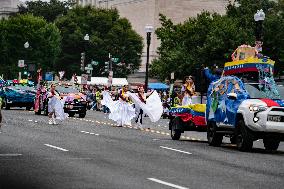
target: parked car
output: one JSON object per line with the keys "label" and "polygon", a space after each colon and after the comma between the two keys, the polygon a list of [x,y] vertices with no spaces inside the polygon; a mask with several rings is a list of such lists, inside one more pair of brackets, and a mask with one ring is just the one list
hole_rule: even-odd
{"label": "parked car", "polygon": [[2,106],[6,108],[4,109],[9,109],[12,107],[26,107],[27,110],[30,110],[33,106],[36,92],[34,87],[18,85],[14,85],[16,86],[11,86],[3,87],[0,92],[0,95],[3,100]]}
{"label": "parked car", "polygon": [[207,100],[206,110],[207,132],[207,137],[209,145],[216,146],[220,146],[225,135],[231,138],[231,142],[237,144],[237,148],[242,151],[250,151],[253,146],[253,141],[260,139],[263,139],[265,149],[270,150],[277,150],[280,142],[284,140],[284,98],[283,94],[284,88],[273,84],[273,80],[269,85],[262,83],[243,83],[242,80],[234,76],[225,76],[214,82],[209,86]]}

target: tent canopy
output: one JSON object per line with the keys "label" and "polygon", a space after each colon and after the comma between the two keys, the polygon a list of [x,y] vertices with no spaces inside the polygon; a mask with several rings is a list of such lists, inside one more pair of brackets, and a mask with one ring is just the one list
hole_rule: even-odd
{"label": "tent canopy", "polygon": [[104,77],[91,77],[91,81],[90,84],[93,85],[108,85],[108,78]]}
{"label": "tent canopy", "polygon": [[149,90],[150,89],[165,90],[169,88],[169,86],[163,83],[149,83],[148,86]]}
{"label": "tent canopy", "polygon": [[[98,85],[107,86],[108,84],[108,78],[106,77],[91,77],[91,81],[87,81],[87,84],[90,85]],[[112,78],[112,86],[121,86],[128,85],[128,82],[126,78]],[[81,76],[77,76],[78,82],[78,84],[81,84]]]}
{"label": "tent canopy", "polygon": [[113,78],[112,81],[112,86],[121,86],[128,85],[128,82],[126,78]]}

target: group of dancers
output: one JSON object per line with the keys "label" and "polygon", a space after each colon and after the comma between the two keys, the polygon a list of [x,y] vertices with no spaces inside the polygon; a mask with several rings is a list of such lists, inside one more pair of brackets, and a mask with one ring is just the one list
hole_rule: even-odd
{"label": "group of dancers", "polygon": [[148,116],[153,123],[159,120],[163,112],[162,102],[157,92],[153,91],[145,93],[143,86],[138,86],[138,93],[132,93],[128,91],[128,86],[124,86],[119,92],[119,99],[116,101],[112,100],[111,96],[109,91],[105,90],[103,93],[103,97],[102,104],[108,107],[110,111],[109,118],[110,119],[116,122],[118,127],[125,125],[131,126],[131,120],[135,118],[135,122],[137,123],[140,128],[144,128],[143,123],[144,114]]}
{"label": "group of dancers", "polygon": [[[124,86],[119,92],[119,99],[115,101],[111,97],[110,91],[104,90],[102,94],[104,99],[101,102],[101,104],[109,108],[110,111],[109,118],[110,119],[116,122],[118,127],[125,125],[131,126],[131,120],[135,118],[135,122],[137,123],[140,128],[143,128],[143,118],[147,115],[153,123],[159,120],[163,112],[163,108],[161,100],[157,92],[156,91],[152,91],[145,93],[143,85],[138,87],[138,93],[132,93],[128,91],[128,86]],[[64,113],[64,99],[60,99],[59,94],[55,91],[56,85],[52,84],[49,92],[47,97],[49,98],[48,102],[49,122],[47,122],[51,125],[57,124],[57,120],[63,121],[67,118],[67,114]]]}
{"label": "group of dancers", "polygon": [[[138,93],[132,93],[128,90],[128,86],[124,85],[118,92],[119,100],[113,100],[111,96],[112,96],[112,92],[108,90],[107,86],[102,93],[103,98],[101,104],[105,106],[110,110],[109,119],[110,119],[116,122],[118,127],[122,127],[124,125],[130,126],[133,118],[138,127],[143,128],[143,118],[147,115],[153,123],[154,122],[158,121],[163,113],[163,107],[160,96],[158,94],[155,90],[145,92],[144,85],[138,86]],[[64,100],[60,100],[58,95],[55,90],[55,85],[51,85],[50,93],[49,91],[48,96],[49,100],[48,102],[49,120],[49,124],[57,124],[56,119],[63,120],[67,117],[63,110],[64,104]],[[183,98],[182,99],[182,106],[186,106],[192,104],[192,97],[196,95],[194,82],[192,76],[185,77],[185,82],[182,87]]]}

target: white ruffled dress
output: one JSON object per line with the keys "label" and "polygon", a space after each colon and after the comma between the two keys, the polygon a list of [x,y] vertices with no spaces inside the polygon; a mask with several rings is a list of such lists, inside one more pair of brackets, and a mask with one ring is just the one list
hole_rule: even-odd
{"label": "white ruffled dress", "polygon": [[[136,116],[135,114],[135,110],[132,105],[125,101],[120,98],[116,101],[113,101],[111,97],[107,91],[104,91],[103,94],[103,100],[101,101],[102,105],[104,105],[108,107],[110,111],[109,118],[110,119],[116,122],[119,126],[126,125],[131,125],[131,120]],[[128,97],[128,94],[126,94],[124,95]]]}

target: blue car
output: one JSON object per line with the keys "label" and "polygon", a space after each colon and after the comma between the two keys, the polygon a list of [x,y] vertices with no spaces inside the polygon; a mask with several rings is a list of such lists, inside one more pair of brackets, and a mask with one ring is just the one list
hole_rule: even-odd
{"label": "blue car", "polygon": [[5,109],[9,109],[12,107],[26,107],[27,110],[29,110],[33,107],[34,103],[35,95],[36,95],[36,91],[34,87],[18,85],[14,86],[9,86],[1,88],[0,92],[0,96],[2,99],[2,107],[5,107]]}

